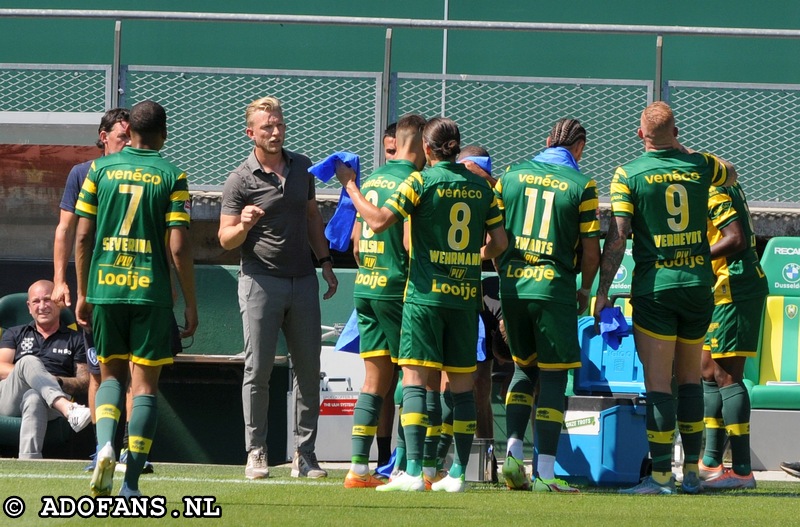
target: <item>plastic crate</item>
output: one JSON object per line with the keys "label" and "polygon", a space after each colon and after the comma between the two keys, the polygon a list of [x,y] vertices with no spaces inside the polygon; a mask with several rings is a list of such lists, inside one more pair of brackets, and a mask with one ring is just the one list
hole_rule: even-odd
{"label": "plastic crate", "polygon": [[[643,367],[637,355],[632,334],[623,338],[618,349],[614,350],[607,346],[600,335],[595,333],[594,318],[590,317],[583,317],[578,324],[578,332],[582,366],[575,370],[573,389],[575,394],[583,395],[612,394],[641,394],[645,393]],[[630,318],[626,320],[632,325]]]}

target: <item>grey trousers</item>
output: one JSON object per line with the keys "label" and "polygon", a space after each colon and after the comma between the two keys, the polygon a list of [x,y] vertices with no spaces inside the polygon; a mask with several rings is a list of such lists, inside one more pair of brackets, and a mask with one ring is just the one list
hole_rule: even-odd
{"label": "grey trousers", "polygon": [[60,388],[56,378],[47,372],[41,360],[34,356],[26,356],[17,361],[11,373],[8,377],[0,382],[0,415],[15,417],[22,417],[18,455],[20,459],[41,459],[43,443],[48,421],[62,415],[51,407],[58,397],[69,397]]}
{"label": "grey trousers", "polygon": [[248,275],[240,274],[238,286],[238,294],[243,323],[245,351],[245,359],[242,395],[245,430],[245,447],[247,451],[260,447],[266,450],[267,440],[269,397],[269,382],[274,364],[280,330],[285,336],[294,369],[293,395],[295,411],[293,418],[296,450],[305,453],[314,452],[320,401],[321,318],[319,300],[319,284],[316,274],[295,278],[285,278],[262,275]]}

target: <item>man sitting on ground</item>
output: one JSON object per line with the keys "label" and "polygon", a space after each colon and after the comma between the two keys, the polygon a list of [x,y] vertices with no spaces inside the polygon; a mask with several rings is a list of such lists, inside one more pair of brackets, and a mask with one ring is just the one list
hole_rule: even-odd
{"label": "man sitting on ground", "polygon": [[74,431],[79,432],[89,424],[91,419],[90,410],[85,406],[72,402],[69,394],[87,393],[88,377],[84,341],[80,333],[61,324],[60,309],[51,299],[54,283],[42,279],[29,287],[27,304],[34,321],[29,324],[8,328],[0,338],[0,416],[23,417],[20,430],[19,459],[41,459],[43,443],[48,421],[61,416],[65,417]]}

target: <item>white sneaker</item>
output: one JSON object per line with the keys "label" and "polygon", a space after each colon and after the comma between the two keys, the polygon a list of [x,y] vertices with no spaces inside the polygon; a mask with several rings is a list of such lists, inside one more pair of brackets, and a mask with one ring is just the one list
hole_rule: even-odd
{"label": "white sneaker", "polygon": [[445,492],[456,493],[465,492],[466,486],[464,475],[457,478],[448,475],[436,482],[432,483],[431,490],[435,492]]}
{"label": "white sneaker", "polygon": [[128,488],[127,483],[123,483],[122,487],[120,491],[119,496],[126,497],[124,498],[129,499],[132,497],[138,497],[142,496],[141,490],[133,490]]}
{"label": "white sneaker", "polygon": [[425,492],[425,483],[422,475],[416,476],[411,476],[405,472],[401,471],[387,483],[376,488],[377,491],[382,492],[402,491],[409,492]]}
{"label": "white sneaker", "polygon": [[97,454],[96,461],[96,465],[90,483],[90,491],[93,496],[110,496],[113,485],[114,468],[116,463],[114,449],[109,441]]}
{"label": "white sneaker", "polygon": [[303,453],[299,452],[295,452],[291,470],[291,477],[306,477],[314,479],[327,477],[327,471],[326,471],[320,467],[314,452]]}
{"label": "white sneaker", "polygon": [[71,427],[75,432],[79,432],[85,428],[91,421],[91,411],[87,407],[77,403],[71,403],[66,418]]}
{"label": "white sneaker", "polygon": [[261,479],[269,477],[269,469],[267,463],[265,450],[259,447],[251,450],[248,454],[248,458],[245,473],[246,479]]}

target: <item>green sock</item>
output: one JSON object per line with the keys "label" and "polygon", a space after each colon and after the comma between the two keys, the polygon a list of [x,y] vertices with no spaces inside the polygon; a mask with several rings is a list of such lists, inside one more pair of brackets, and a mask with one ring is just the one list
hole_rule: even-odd
{"label": "green sock", "polygon": [[453,413],[454,417],[453,426],[455,449],[454,461],[449,472],[450,476],[457,478],[463,475],[468,462],[476,427],[476,413],[474,395],[473,390],[465,392],[452,394],[453,400]]}
{"label": "green sock", "polygon": [[507,437],[523,440],[529,423],[533,404],[533,395],[538,374],[538,367],[523,368],[515,363],[514,372],[507,393],[505,402],[506,406],[506,419]]}
{"label": "green sock", "polygon": [[536,412],[535,433],[535,442],[539,455],[547,455],[556,456],[558,444],[564,420],[565,400],[565,392],[568,374],[567,370],[554,371],[550,370],[541,370],[540,375],[540,388],[539,399]]}
{"label": "green sock", "polygon": [[405,436],[406,452],[406,472],[412,476],[419,476],[422,470],[423,450],[424,442],[428,426],[428,418],[426,412],[426,390],[424,386],[403,386],[403,412],[401,416],[401,420]]}
{"label": "green sock", "polygon": [[698,464],[702,447],[702,438],[704,427],[703,421],[704,405],[704,392],[700,384],[683,384],[678,387],[677,418],[677,422],[681,437],[685,464]]}
{"label": "green sock", "polygon": [[742,381],[719,389],[722,400],[722,412],[730,442],[733,462],[732,467],[735,473],[743,476],[751,473],[750,441],[750,416],[751,410],[749,396]]}
{"label": "green sock", "polygon": [[676,404],[672,394],[660,392],[646,392],[646,427],[653,468],[653,472],[667,473],[672,471],[672,459],[676,420]]}
{"label": "green sock", "polygon": [[407,463],[405,436],[404,429],[402,425],[402,419],[403,407],[400,403],[397,419],[398,421],[397,432],[397,436],[395,452],[395,461],[393,469],[395,471],[406,471],[406,461]]}
{"label": "green sock", "polygon": [[423,467],[436,467],[437,463],[436,455],[442,430],[442,415],[441,394],[437,391],[426,391],[426,407],[428,418],[428,426],[424,442],[423,451]]}
{"label": "green sock", "polygon": [[442,430],[436,454],[437,462],[437,469],[442,469],[446,458],[453,441],[453,403],[452,394],[449,389],[441,394],[442,414]]}
{"label": "green sock", "polygon": [[124,481],[130,490],[137,490],[140,474],[149,454],[157,425],[157,397],[153,395],[140,395],[133,397],[133,407],[129,423],[129,445],[128,458]]}
{"label": "green sock", "polygon": [[705,448],[702,460],[704,465],[712,468],[717,467],[722,464],[723,452],[726,436],[722,414],[722,399],[719,388],[716,382],[709,382],[704,380],[702,383],[704,394]]}
{"label": "green sock", "polygon": [[377,431],[377,425],[383,401],[382,397],[376,394],[363,392],[359,394],[354,411],[351,439],[352,445],[352,453],[351,462],[355,464],[369,464],[370,451],[374,437]]}
{"label": "green sock", "polygon": [[109,442],[113,445],[117,427],[124,402],[124,392],[119,382],[115,379],[107,379],[100,384],[96,393],[95,400],[96,408],[95,412],[96,418],[96,428],[98,445],[102,448],[105,444]]}

